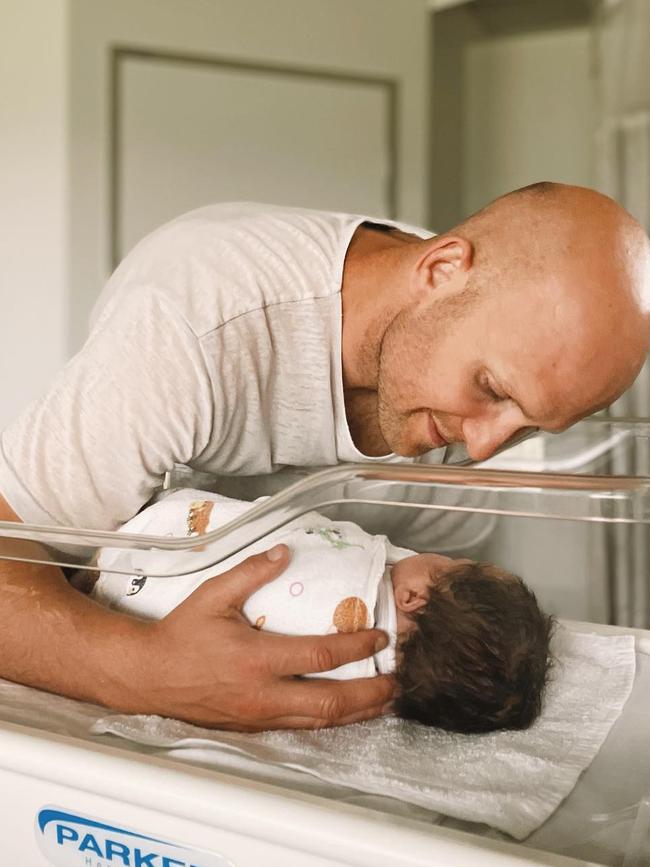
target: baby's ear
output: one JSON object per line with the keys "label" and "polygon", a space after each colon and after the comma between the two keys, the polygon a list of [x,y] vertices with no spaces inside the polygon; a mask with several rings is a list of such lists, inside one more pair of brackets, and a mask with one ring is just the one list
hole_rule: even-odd
{"label": "baby's ear", "polygon": [[412,613],[423,607],[427,601],[427,597],[422,591],[403,586],[396,590],[395,595],[395,600],[397,608],[403,612],[408,613]]}

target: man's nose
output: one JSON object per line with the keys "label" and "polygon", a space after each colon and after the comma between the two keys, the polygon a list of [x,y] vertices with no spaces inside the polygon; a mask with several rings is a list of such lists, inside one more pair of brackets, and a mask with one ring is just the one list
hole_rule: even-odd
{"label": "man's nose", "polygon": [[467,419],[463,422],[462,431],[468,454],[472,460],[479,461],[486,460],[502,445],[506,442],[525,426],[522,419],[502,418],[478,419]]}

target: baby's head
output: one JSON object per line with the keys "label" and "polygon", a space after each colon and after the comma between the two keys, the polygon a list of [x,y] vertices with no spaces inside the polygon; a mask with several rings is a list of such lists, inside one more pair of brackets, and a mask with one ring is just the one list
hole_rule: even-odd
{"label": "baby's head", "polygon": [[520,729],[528,727],[539,714],[550,662],[549,642],[554,620],[541,612],[534,595],[519,578],[492,565],[453,559],[435,554],[421,554],[406,558],[393,566],[391,572],[396,605],[398,638],[396,678],[398,683],[398,696],[394,705],[399,716],[455,732],[484,732],[499,729]]}

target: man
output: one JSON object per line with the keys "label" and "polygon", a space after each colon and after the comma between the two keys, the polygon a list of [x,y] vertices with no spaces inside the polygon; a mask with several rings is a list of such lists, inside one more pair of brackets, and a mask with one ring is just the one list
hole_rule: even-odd
{"label": "man", "polygon": [[[585,189],[541,183],[503,197],[441,237],[399,225],[379,225],[346,215],[248,205],[214,206],[180,218],[143,241],[119,267],[102,296],[88,343],[62,372],[44,399],[31,406],[3,435],[0,464],[1,518],[112,529],[139,510],[174,461],[214,473],[250,475],[273,472],[284,465],[305,466],[375,458],[414,457],[453,442],[464,442],[472,458],[484,459],[515,433],[529,426],[557,431],[613,401],[633,381],[647,354],[650,310],[650,253],[648,240],[639,225],[610,199]],[[20,563],[0,565],[0,676],[131,712],[157,713],[215,726],[248,730],[340,724],[378,715],[388,706],[393,688],[390,678],[333,683],[293,677],[370,655],[386,638],[376,631],[301,639],[258,632],[247,625],[239,611],[248,594],[280,573],[289,555],[282,545],[203,585],[164,620],[150,624],[102,609],[69,587],[59,569]]]}

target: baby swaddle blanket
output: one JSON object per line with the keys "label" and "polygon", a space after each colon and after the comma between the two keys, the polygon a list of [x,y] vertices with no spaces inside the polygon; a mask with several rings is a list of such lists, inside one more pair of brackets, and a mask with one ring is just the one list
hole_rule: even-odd
{"label": "baby swaddle blanket", "polygon": [[[387,556],[395,560],[413,553],[393,547],[384,536],[372,536],[351,522],[334,522],[312,511],[214,567],[174,578],[145,578],[138,564],[138,550],[103,549],[97,562],[102,571],[93,591],[94,598],[117,609],[148,618],[161,618],[179,604],[205,580],[225,571],[251,554],[265,550],[282,541],[291,549],[291,562],[280,576],[251,595],[243,607],[243,613],[254,627],[273,632],[300,635],[358,631],[375,625],[388,632],[390,645],[372,658],[349,663],[327,673],[328,677],[343,679],[372,676],[393,670],[396,635],[396,614]],[[137,515],[122,528],[125,532],[175,536],[201,535],[224,525],[250,508],[252,504],[198,491],[184,490],[175,493]],[[174,557],[179,557],[179,572],[183,556],[165,551],[158,554],[168,569]],[[110,568],[135,573],[130,575],[110,574]]]}

